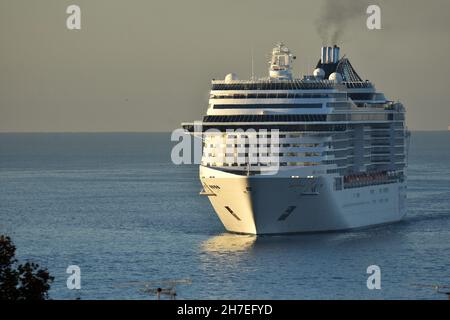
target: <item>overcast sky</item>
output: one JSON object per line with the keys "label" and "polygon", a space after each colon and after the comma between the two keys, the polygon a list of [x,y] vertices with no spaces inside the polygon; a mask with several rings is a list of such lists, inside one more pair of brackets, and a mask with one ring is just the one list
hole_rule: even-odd
{"label": "overcast sky", "polygon": [[[206,110],[211,78],[224,78],[226,73],[235,72],[242,79],[250,78],[251,69],[251,53],[253,47],[256,76],[267,76],[266,56],[277,41],[284,41],[297,57],[294,67],[296,76],[312,70],[319,57],[322,41],[316,29],[317,21],[323,9],[322,2],[315,0],[106,0],[0,0],[0,131],[171,131],[179,126],[182,121],[198,120]],[[392,100],[401,100],[406,105],[408,126],[414,130],[446,130],[450,123],[449,83],[450,77],[450,0],[413,1],[409,0],[363,1],[380,5],[382,12],[382,30],[371,31],[366,28],[366,14],[363,10],[348,24],[339,44],[359,74],[365,79],[369,79]],[[82,13],[82,30],[71,31],[66,28],[66,7],[71,4],[80,5]],[[347,4],[348,0],[333,0]]]}

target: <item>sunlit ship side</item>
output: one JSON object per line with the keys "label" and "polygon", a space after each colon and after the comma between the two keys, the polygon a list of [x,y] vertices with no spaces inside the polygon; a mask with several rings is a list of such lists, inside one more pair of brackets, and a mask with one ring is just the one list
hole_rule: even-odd
{"label": "sunlit ship side", "polygon": [[[203,155],[199,173],[203,189],[201,194],[207,196],[226,229],[231,232],[254,234],[271,234],[343,230],[389,223],[401,220],[406,212],[406,174],[408,133],[405,126],[405,109],[401,103],[388,100],[383,93],[377,91],[372,83],[361,79],[347,58],[340,58],[340,48],[336,46],[321,48],[321,57],[312,75],[306,75],[301,79],[293,79],[291,66],[294,57],[286,46],[279,44],[272,51],[268,78],[256,80],[239,80],[235,74],[228,74],[224,80],[213,80],[207,113],[202,122],[201,134],[203,141]],[[264,174],[266,169],[263,163],[238,162],[238,135],[248,136],[244,131],[250,128],[269,139],[270,129],[279,131],[278,154],[278,169],[275,174]],[[193,123],[184,123],[183,127],[191,133],[197,131]],[[226,129],[243,129],[242,133],[229,133]],[[218,132],[206,132],[214,128]]]}

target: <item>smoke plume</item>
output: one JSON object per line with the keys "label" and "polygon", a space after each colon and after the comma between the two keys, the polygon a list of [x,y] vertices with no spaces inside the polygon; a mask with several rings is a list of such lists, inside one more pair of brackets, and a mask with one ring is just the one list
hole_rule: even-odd
{"label": "smoke plume", "polygon": [[[342,39],[343,34],[347,31],[348,27],[353,20],[362,17],[365,21],[367,7],[375,1],[365,0],[324,0],[318,19],[316,21],[316,27],[324,45],[329,45],[338,44]],[[360,28],[365,28],[365,22],[359,27]]]}

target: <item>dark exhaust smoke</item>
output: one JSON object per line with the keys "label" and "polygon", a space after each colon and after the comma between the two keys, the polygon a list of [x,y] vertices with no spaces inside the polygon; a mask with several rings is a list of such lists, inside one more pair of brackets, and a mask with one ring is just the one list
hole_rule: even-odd
{"label": "dark exhaust smoke", "polygon": [[376,4],[377,1],[363,0],[324,0],[318,19],[316,21],[316,27],[324,45],[333,44],[337,44],[341,41],[344,34],[348,29],[349,24],[354,20],[361,17],[362,24],[357,28],[365,28],[366,9],[371,4]]}

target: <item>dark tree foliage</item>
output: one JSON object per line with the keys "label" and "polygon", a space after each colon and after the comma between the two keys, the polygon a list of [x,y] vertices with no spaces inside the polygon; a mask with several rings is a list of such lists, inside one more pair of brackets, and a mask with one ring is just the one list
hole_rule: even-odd
{"label": "dark tree foliage", "polygon": [[16,249],[9,236],[0,235],[0,300],[43,300],[48,298],[48,290],[50,289],[50,285],[54,279],[45,268],[41,269],[38,264],[28,262],[24,264],[18,264],[15,254]]}

